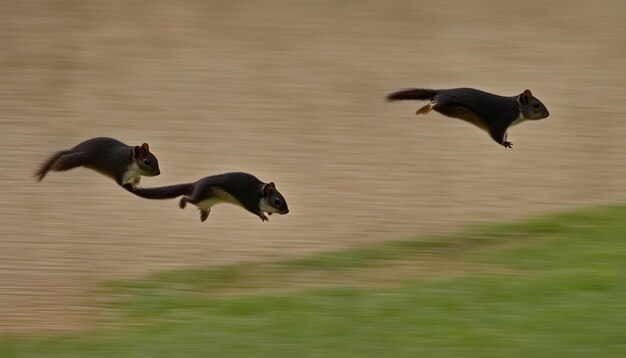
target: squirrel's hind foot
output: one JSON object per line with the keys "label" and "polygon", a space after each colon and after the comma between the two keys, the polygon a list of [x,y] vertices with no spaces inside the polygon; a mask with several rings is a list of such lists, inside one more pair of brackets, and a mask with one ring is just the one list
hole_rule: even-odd
{"label": "squirrel's hind foot", "polygon": [[436,104],[436,102],[430,101],[430,102],[420,108],[416,111],[416,115],[423,115],[427,114],[433,109]]}

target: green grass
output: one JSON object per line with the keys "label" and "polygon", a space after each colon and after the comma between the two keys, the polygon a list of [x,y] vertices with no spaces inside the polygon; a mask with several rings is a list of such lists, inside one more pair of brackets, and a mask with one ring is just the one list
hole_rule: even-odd
{"label": "green grass", "polygon": [[247,264],[179,270],[159,273],[141,280],[109,282],[103,290],[102,297],[118,316],[102,328],[89,332],[42,336],[6,336],[0,339],[0,357],[409,357],[626,357],[626,206],[612,206],[548,216],[517,223],[478,226],[455,234],[389,243],[315,255],[285,262]]}

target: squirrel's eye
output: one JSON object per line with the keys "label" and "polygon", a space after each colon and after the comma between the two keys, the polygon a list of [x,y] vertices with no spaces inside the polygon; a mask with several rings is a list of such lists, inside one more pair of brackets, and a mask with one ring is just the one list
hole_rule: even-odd
{"label": "squirrel's eye", "polygon": [[147,159],[145,161],[144,159],[144,163],[147,167],[148,166],[151,164],[151,161]]}
{"label": "squirrel's eye", "polygon": [[533,108],[538,109],[540,107],[539,103],[535,102],[532,104],[532,106]]}
{"label": "squirrel's eye", "polygon": [[279,206],[283,203],[282,202],[281,199],[277,198],[274,198],[273,201],[274,205]]}

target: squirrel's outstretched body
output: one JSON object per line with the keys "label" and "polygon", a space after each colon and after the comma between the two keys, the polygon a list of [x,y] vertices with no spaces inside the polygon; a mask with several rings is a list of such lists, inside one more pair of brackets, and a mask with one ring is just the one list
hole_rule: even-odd
{"label": "squirrel's outstretched body", "polygon": [[186,204],[190,203],[198,207],[201,212],[201,222],[206,220],[212,207],[220,203],[228,203],[240,206],[259,217],[263,221],[269,220],[265,214],[278,213],[283,215],[289,212],[286,200],[276,188],[274,182],[264,183],[251,174],[240,172],[234,172],[205,177],[193,183],[189,183],[151,188],[141,188],[136,190],[126,187],[135,195],[149,199],[172,199],[183,195],[179,204],[180,208],[185,208]]}
{"label": "squirrel's outstretched body", "polygon": [[510,97],[501,96],[470,88],[440,89],[439,90],[414,88],[393,93],[387,96],[388,101],[409,100],[425,100],[430,101],[417,110],[415,114],[426,114],[433,110],[450,117],[458,118],[473,124],[489,133],[494,140],[505,147],[510,148],[513,144],[507,140],[507,129],[511,126],[526,120],[536,120],[548,117],[549,113],[546,107],[536,98],[532,94],[529,89],[518,95]]}
{"label": "squirrel's outstretched body", "polygon": [[113,179],[121,186],[130,185],[133,189],[138,185],[142,176],[155,176],[160,174],[157,158],[149,150],[149,146],[146,142],[139,146],[130,146],[112,138],[100,137],[87,140],[68,150],[57,151],[47,161],[42,164],[35,174],[38,181],[42,180],[50,170],[55,171],[64,171],[79,167],[89,168]]}

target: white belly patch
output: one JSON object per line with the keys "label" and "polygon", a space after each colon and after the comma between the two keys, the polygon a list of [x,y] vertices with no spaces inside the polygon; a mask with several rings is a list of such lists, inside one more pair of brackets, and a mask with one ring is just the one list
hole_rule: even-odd
{"label": "white belly patch", "polygon": [[214,188],[216,189],[212,189],[210,197],[206,199],[195,204],[199,208],[204,210],[208,210],[217,204],[226,203],[232,204],[238,206],[243,206],[237,199],[227,192],[220,189]]}
{"label": "white belly patch", "polygon": [[526,120],[521,113],[520,115],[517,119],[512,122],[510,126],[513,126],[521,123]]}
{"label": "white belly patch", "polygon": [[122,179],[122,185],[129,184],[129,183],[135,186],[138,185],[141,179],[141,174],[140,169],[137,164],[134,162],[132,164],[128,166],[126,171]]}

